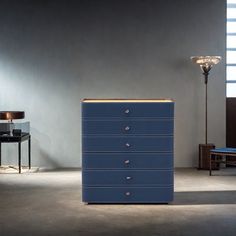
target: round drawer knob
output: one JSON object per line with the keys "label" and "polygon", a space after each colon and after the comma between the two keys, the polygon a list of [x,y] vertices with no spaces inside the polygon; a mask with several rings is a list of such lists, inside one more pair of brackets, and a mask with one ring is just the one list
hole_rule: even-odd
{"label": "round drawer knob", "polygon": [[131,180],[133,178],[129,176],[128,177],[127,175],[126,180]]}
{"label": "round drawer knob", "polygon": [[127,114],[131,111],[128,109],[127,109],[125,110],[125,114]]}
{"label": "round drawer knob", "polygon": [[130,160],[125,160],[124,162],[125,164],[129,164],[130,162]]}
{"label": "round drawer knob", "polygon": [[130,196],[132,194],[130,192],[126,192],[125,194],[126,196]]}
{"label": "round drawer knob", "polygon": [[129,131],[130,129],[129,125],[128,127],[127,125],[124,129],[126,130],[124,131]]}
{"label": "round drawer knob", "polygon": [[131,145],[128,143],[125,144],[126,147],[130,147]]}

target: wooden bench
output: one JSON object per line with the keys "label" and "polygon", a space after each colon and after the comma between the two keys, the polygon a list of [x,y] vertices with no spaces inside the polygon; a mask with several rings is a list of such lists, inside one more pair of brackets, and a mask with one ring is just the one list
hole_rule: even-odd
{"label": "wooden bench", "polygon": [[[209,174],[211,177],[212,173],[212,163],[218,164],[222,163],[226,164],[235,165],[236,167],[236,159],[235,161],[231,161],[227,160],[227,157],[236,157],[236,148],[218,148],[214,149],[211,149],[210,152],[210,163]],[[223,158],[224,156],[224,160]]]}

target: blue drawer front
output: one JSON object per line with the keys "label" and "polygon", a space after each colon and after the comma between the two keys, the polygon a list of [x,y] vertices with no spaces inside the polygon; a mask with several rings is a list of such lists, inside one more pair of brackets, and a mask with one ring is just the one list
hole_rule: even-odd
{"label": "blue drawer front", "polygon": [[163,134],[168,135],[166,134],[172,135],[173,133],[173,120],[171,119],[164,119],[160,120],[145,120],[139,121],[120,121],[98,120],[94,121],[88,120],[83,120],[82,126],[83,132],[83,134],[88,135],[123,135],[130,135],[134,134],[139,135],[145,134],[150,135],[159,135]]}
{"label": "blue drawer front", "polygon": [[137,185],[172,185],[173,183],[173,171],[171,170],[115,170],[111,171],[105,170],[84,170],[82,174],[82,181],[83,185],[92,186],[103,186],[132,185],[132,186]]}
{"label": "blue drawer front", "polygon": [[82,164],[83,169],[139,169],[152,169],[173,168],[173,153],[122,153],[124,154],[118,153],[83,153]]}
{"label": "blue drawer front", "polygon": [[135,187],[125,187],[121,188],[107,187],[83,187],[82,200],[89,203],[167,203],[173,201],[173,186],[168,187],[145,187],[141,188]]}
{"label": "blue drawer front", "polygon": [[158,136],[145,136],[138,137],[140,136],[126,137],[119,137],[89,136],[83,136],[83,142],[82,146],[84,152],[137,152],[141,151],[152,152],[172,152],[173,150],[173,137],[171,136],[162,136],[158,137]]}
{"label": "blue drawer front", "polygon": [[119,117],[173,117],[174,109],[174,103],[172,102],[162,102],[158,103],[83,103],[82,106],[82,116],[91,118],[96,117],[94,118],[108,117],[112,118]]}

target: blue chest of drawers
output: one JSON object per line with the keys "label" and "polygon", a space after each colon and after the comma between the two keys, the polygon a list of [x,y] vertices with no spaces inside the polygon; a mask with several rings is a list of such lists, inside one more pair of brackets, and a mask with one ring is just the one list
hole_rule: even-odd
{"label": "blue chest of drawers", "polygon": [[170,100],[99,100],[85,99],[82,103],[82,201],[89,203],[167,203],[173,201],[173,190],[174,186],[173,175],[173,150],[174,108],[174,102]]}

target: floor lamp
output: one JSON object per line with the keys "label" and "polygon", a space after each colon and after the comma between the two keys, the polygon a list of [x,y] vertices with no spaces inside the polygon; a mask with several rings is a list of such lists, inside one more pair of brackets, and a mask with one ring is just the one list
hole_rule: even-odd
{"label": "floor lamp", "polygon": [[201,144],[199,146],[199,169],[209,169],[209,160],[208,162],[209,154],[209,150],[215,147],[213,144],[208,144],[208,112],[207,114],[208,106],[208,89],[207,87],[208,83],[208,79],[209,73],[212,67],[220,62],[221,58],[220,56],[192,56],[191,59],[194,63],[199,65],[202,71],[204,76],[205,90],[205,145]]}

